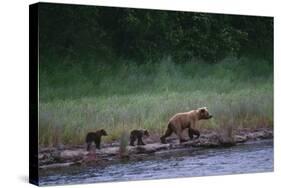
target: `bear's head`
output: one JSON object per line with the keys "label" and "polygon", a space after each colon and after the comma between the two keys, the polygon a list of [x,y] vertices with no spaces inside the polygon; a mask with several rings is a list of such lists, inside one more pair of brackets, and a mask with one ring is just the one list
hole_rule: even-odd
{"label": "bear's head", "polygon": [[149,134],[148,130],[144,129],[146,130],[142,130],[144,131],[144,135],[148,137],[149,136],[151,135]]}
{"label": "bear's head", "polygon": [[107,136],[107,132],[103,129],[102,129],[99,131],[102,136]]}
{"label": "bear's head", "polygon": [[208,119],[212,118],[212,116],[209,112],[207,108],[208,107],[200,107],[202,108],[198,108],[197,111],[199,118],[200,119]]}

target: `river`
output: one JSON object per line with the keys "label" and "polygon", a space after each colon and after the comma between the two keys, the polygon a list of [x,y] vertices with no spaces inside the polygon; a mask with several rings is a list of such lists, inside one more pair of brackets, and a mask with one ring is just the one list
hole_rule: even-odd
{"label": "river", "polygon": [[170,178],[189,177],[232,174],[243,173],[272,172],[273,170],[273,140],[263,140],[259,141],[251,142],[227,148],[222,148],[204,149],[200,148],[190,149],[182,149],[162,152],[154,155],[154,154],[144,160],[138,161],[130,161],[114,164],[104,167],[72,167],[59,171],[54,171],[54,173],[46,173],[40,176],[39,183],[41,185],[73,184],[86,183],[138,180],[157,179]]}

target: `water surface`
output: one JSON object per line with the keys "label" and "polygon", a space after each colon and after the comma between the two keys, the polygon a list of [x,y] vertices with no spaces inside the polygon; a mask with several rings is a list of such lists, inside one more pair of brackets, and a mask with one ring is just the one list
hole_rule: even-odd
{"label": "water surface", "polygon": [[54,173],[46,173],[47,175],[40,176],[39,185],[45,185],[68,184],[87,183],[117,181],[140,180],[166,178],[191,177],[199,176],[220,175],[243,173],[269,172],[273,171],[273,140],[264,140],[240,145],[228,148],[212,149],[183,149],[163,152],[156,155],[151,154],[149,159],[138,161],[130,161],[111,165],[104,167],[70,167],[60,171],[54,171]]}

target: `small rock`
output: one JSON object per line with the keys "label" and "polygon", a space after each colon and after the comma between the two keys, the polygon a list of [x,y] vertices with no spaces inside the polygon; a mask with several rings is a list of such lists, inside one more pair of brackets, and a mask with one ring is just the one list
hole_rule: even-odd
{"label": "small rock", "polygon": [[235,142],[238,143],[242,143],[247,141],[247,136],[243,136],[237,135],[234,137]]}
{"label": "small rock", "polygon": [[40,166],[39,168],[42,169],[46,169],[49,168],[47,169],[54,168],[66,167],[69,166],[77,164],[73,162],[68,162],[66,163],[57,163],[45,165]]}
{"label": "small rock", "polygon": [[157,151],[162,150],[168,149],[170,148],[170,144],[163,144],[159,143],[156,143],[152,144],[147,144],[143,146],[137,146],[131,147],[130,145],[129,149],[129,153],[153,153]]}
{"label": "small rock", "polygon": [[221,137],[220,139],[219,137],[219,142],[222,147],[230,147],[236,145],[235,139],[234,139],[231,137]]}
{"label": "small rock", "polygon": [[83,155],[86,155],[88,152],[84,150],[65,150],[61,152],[60,155],[62,158],[70,158]]}
{"label": "small rock", "polygon": [[101,155],[114,156],[119,152],[119,147],[111,147],[109,148],[104,148],[100,150],[96,150],[97,154]]}

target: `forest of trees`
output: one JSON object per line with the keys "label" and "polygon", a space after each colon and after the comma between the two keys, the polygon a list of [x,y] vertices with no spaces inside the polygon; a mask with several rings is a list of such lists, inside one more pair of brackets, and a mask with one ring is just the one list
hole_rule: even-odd
{"label": "forest of trees", "polygon": [[172,57],[175,62],[184,63],[193,58],[201,59],[209,63],[213,63],[219,61],[227,56],[257,56],[272,61],[273,57],[273,18],[269,17],[245,16],[201,13],[172,11],[120,8],[92,6],[85,6],[54,4],[48,4],[40,3],[45,5],[39,7],[40,41],[40,48],[41,58],[52,56],[56,58],[69,58],[72,62],[82,59],[91,57],[100,58],[119,58],[138,62],[153,61],[158,60],[166,56]]}

